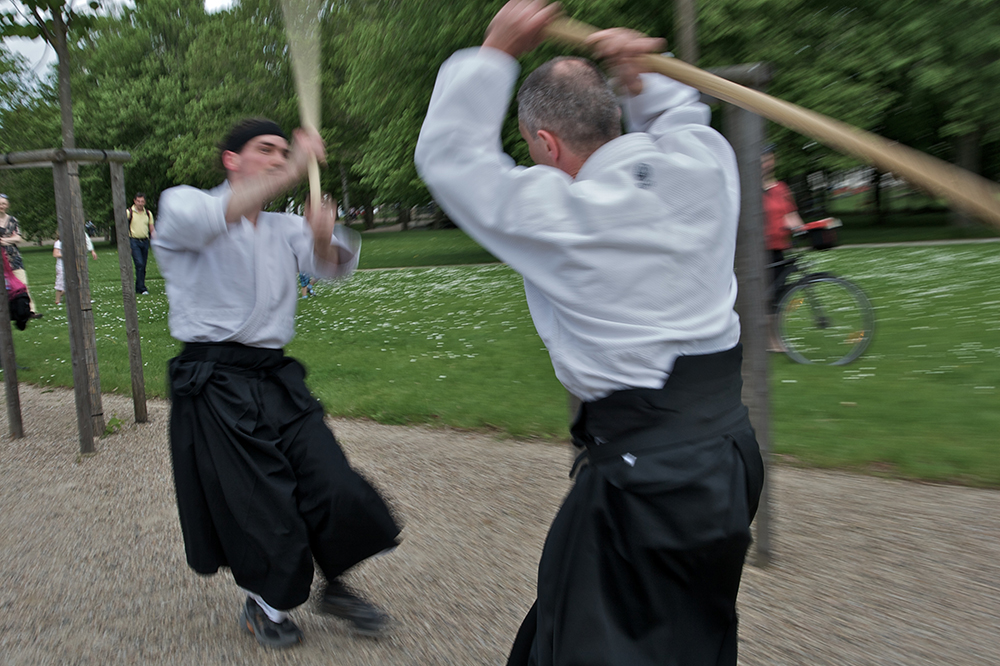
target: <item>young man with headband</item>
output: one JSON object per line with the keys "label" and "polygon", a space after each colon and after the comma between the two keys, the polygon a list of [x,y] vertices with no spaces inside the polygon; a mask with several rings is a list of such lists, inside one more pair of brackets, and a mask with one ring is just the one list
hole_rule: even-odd
{"label": "young man with headband", "polygon": [[354,272],[361,245],[355,232],[335,223],[335,205],[306,211],[306,217],[262,211],[265,204],[298,184],[306,173],[308,158],[325,159],[323,143],[316,131],[297,130],[291,150],[283,131],[272,121],[253,117],[236,125],[219,148],[228,180],[209,192],[181,185],[162,193],[154,248],[170,304],[169,323],[172,336],[184,343],[183,351],[168,364],[172,404],[170,434],[176,492],[188,564],[204,575],[229,566],[236,581],[247,593],[239,624],[262,644],[280,648],[301,642],[302,634],[287,613],[308,599],[315,560],[328,581],[319,610],[347,619],[358,632],[375,636],[386,627],[388,615],[344,586],[339,576],[360,561],[396,546],[399,529],[381,496],[350,465],[325,421],[322,407],[305,386],[305,368],[281,350],[293,336],[299,271],[325,278],[344,278]]}

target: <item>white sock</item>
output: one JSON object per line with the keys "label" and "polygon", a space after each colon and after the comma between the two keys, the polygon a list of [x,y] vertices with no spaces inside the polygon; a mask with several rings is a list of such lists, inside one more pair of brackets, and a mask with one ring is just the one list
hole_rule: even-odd
{"label": "white sock", "polygon": [[272,622],[279,624],[288,618],[289,614],[285,611],[278,610],[272,607],[257,594],[247,590],[242,590],[256,602]]}

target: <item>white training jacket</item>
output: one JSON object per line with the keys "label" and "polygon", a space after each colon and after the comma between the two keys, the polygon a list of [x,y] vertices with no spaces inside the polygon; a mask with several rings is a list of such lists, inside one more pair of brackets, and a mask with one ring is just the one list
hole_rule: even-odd
{"label": "white training jacket", "polygon": [[518,167],[501,149],[500,131],[520,68],[515,59],[497,49],[483,48],[458,51],[441,68],[416,148],[416,167],[436,200],[464,231],[523,276],[527,300],[537,331],[548,349],[557,377],[572,394],[588,402],[623,388],[662,388],[677,356],[713,353],[735,347],[741,333],[734,307],[737,289],[733,268],[740,195],[735,153],[723,137],[708,126],[710,112],[695,90],[659,75],[643,74],[643,93],[622,100],[628,133],[602,146],[586,161],[576,178],[549,166]]}
{"label": "white training jacket", "polygon": [[253,347],[277,349],[286,345],[294,335],[294,319],[298,296],[298,272],[304,272],[322,278],[347,277],[356,269],[360,252],[360,236],[352,230],[337,224],[331,243],[339,246],[344,263],[334,267],[315,260],[312,232],[303,217],[285,213],[260,212],[255,225],[244,218],[237,224],[227,225],[224,214],[232,191],[227,182],[209,191],[183,186],[168,189],[160,196],[159,214],[152,246],[160,271],[164,278],[170,307],[169,328],[173,338],[186,342],[235,342]]}

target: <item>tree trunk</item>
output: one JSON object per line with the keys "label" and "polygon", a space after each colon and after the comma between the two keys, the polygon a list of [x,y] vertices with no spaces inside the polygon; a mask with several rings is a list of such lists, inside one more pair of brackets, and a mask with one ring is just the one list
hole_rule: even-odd
{"label": "tree trunk", "polygon": [[[955,160],[956,165],[978,175],[981,169],[982,141],[982,130],[978,129],[956,138],[954,142]],[[950,215],[950,222],[952,226],[960,228],[969,228],[977,225],[976,219],[961,211],[953,210]]]}
{"label": "tree trunk", "polygon": [[881,184],[882,173],[877,169],[873,167],[870,184],[872,189],[872,208],[875,215],[876,225],[882,226],[886,220],[885,214],[883,208]]}
{"label": "tree trunk", "polygon": [[696,0],[675,0],[674,6],[675,24],[675,33],[677,37],[678,55],[684,61],[693,65],[697,64],[699,57],[699,50],[697,40],[697,15]]}
{"label": "tree trunk", "polygon": [[373,203],[370,197],[365,197],[362,202],[363,208],[364,229],[369,230],[374,229],[375,225],[374,220]]}
{"label": "tree trunk", "polygon": [[[95,328],[91,304],[87,256],[84,239],[84,214],[77,162],[52,163],[59,233],[63,244],[63,259],[66,270],[66,303],[78,421],[78,428],[82,453],[92,453],[94,449],[93,439],[104,432],[105,425],[100,387]],[[70,61],[67,43],[68,28],[59,8],[52,10],[52,44],[57,54],[58,88],[63,149],[75,149],[75,142],[70,77]]]}
{"label": "tree trunk", "polygon": [[411,217],[410,214],[410,209],[403,203],[399,203],[398,221],[404,231],[408,230]]}
{"label": "tree trunk", "polygon": [[60,109],[63,148],[70,149],[75,148],[75,143],[70,82],[70,66],[67,42],[67,28],[60,11],[53,11],[54,47],[58,60],[58,90]]}
{"label": "tree trunk", "polygon": [[451,228],[455,226],[441,207],[435,204],[433,216],[432,229],[438,230],[447,228]]}
{"label": "tree trunk", "polygon": [[[770,469],[771,432],[770,417],[768,340],[766,252],[764,238],[760,158],[764,134],[764,118],[726,103],[723,107],[723,132],[737,154],[741,192],[741,204],[735,261],[735,271],[738,281],[736,309],[740,317],[744,360],[742,370],[744,382],[742,391],[743,401],[748,407],[766,469]],[[756,519],[757,566],[766,566],[772,559],[772,546],[770,502],[771,480],[769,476],[765,482]]]}
{"label": "tree trunk", "polygon": [[351,206],[349,189],[348,176],[347,170],[342,160],[339,163],[339,167],[341,179],[342,191],[342,205],[346,216],[349,211]]}

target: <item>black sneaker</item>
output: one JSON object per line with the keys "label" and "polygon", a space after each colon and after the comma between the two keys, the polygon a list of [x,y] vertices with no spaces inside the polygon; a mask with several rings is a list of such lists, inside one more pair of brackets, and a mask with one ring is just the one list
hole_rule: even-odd
{"label": "black sneaker", "polygon": [[279,624],[270,620],[264,611],[253,599],[248,596],[244,605],[240,618],[240,625],[247,632],[254,636],[261,645],[274,648],[285,648],[303,642],[303,633],[288,617]]}
{"label": "black sneaker", "polygon": [[327,584],[319,603],[319,609],[323,612],[349,621],[356,633],[367,636],[379,636],[385,633],[391,622],[391,617],[382,610],[343,584],[338,578]]}

